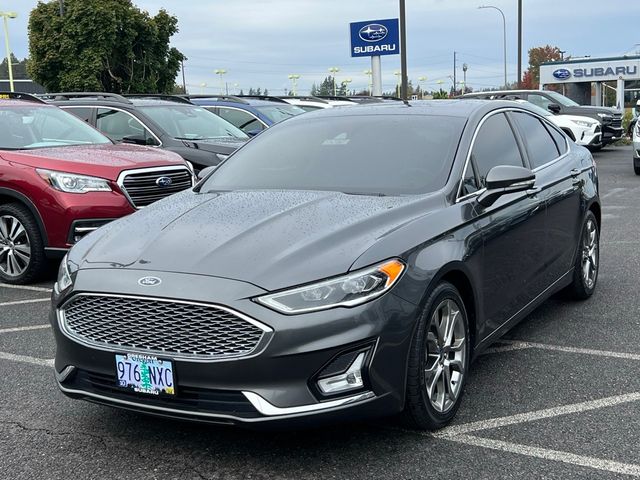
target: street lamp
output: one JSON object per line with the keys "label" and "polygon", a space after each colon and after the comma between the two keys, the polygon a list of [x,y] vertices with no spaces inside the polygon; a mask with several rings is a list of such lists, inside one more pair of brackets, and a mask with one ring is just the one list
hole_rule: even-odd
{"label": "street lamp", "polygon": [[14,86],[12,66],[11,57],[11,53],[9,41],[8,28],[8,20],[9,18],[13,19],[17,17],[17,12],[0,12],[0,16],[2,16],[4,21],[4,25],[5,43],[7,55],[7,63],[9,79],[10,87],[11,92],[14,92]]}
{"label": "street lamp", "polygon": [[201,94],[205,93],[204,92],[204,90],[207,86],[207,83],[203,82],[201,84],[200,82]]}
{"label": "street lamp", "polygon": [[504,66],[504,86],[505,90],[508,86],[507,79],[507,49],[506,44],[507,46],[506,33],[506,19],[504,13],[500,8],[490,5],[483,5],[478,7],[478,9],[494,9],[498,11],[502,15],[503,23],[503,44]]}
{"label": "street lamp", "polygon": [[223,77],[227,72],[226,69],[217,69],[213,72],[217,75],[219,75],[220,81],[220,93],[223,94],[225,93]]}
{"label": "street lamp", "polygon": [[300,77],[300,75],[298,74],[289,74],[288,77],[292,82],[292,86],[293,96],[296,96],[297,94],[297,81]]}
{"label": "street lamp", "polygon": [[418,79],[421,91],[421,99],[424,99],[424,82],[426,82],[427,78],[426,76],[419,76]]}
{"label": "street lamp", "polygon": [[369,95],[371,95],[374,93],[372,92],[373,84],[372,77],[373,73],[371,69],[368,69],[362,72],[368,76],[368,83],[369,91]]}
{"label": "street lamp", "polygon": [[400,98],[400,89],[402,72],[397,70],[393,72],[395,73],[394,74],[397,78],[397,83],[396,87],[397,97]]}
{"label": "street lamp", "polygon": [[466,74],[468,69],[468,65],[465,63],[463,63],[463,86],[462,93],[465,94],[466,92],[466,85],[467,83],[466,78]]}
{"label": "street lamp", "polygon": [[333,82],[334,97],[335,96],[337,95],[336,84],[335,74],[339,72],[341,70],[337,67],[331,67],[327,70],[332,74]]}
{"label": "street lamp", "polygon": [[352,82],[352,79],[350,78],[345,78],[341,83],[345,90],[345,94],[348,94],[347,87],[348,89],[348,84]]}

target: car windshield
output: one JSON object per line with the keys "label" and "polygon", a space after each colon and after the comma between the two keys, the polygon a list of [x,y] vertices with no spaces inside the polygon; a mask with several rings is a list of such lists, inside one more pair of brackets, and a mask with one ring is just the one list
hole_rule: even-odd
{"label": "car windshield", "polygon": [[28,106],[0,107],[0,149],[9,150],[17,150],[64,146],[92,144],[105,144],[112,143],[109,139],[73,115],[56,107],[29,105]]}
{"label": "car windshield", "polygon": [[268,118],[274,123],[276,123],[286,119],[300,114],[305,113],[305,110],[297,106],[285,104],[281,105],[273,106],[262,106],[255,108]]}
{"label": "car windshield", "polygon": [[381,114],[377,115],[319,117],[291,122],[270,128],[255,138],[226,161],[206,181],[199,191],[254,190],[300,190],[339,191],[352,194],[383,195],[422,194],[439,190],[446,183],[465,120],[459,117]]}
{"label": "car windshield", "polygon": [[163,105],[161,106],[146,106],[138,108],[171,136],[178,139],[191,140],[200,140],[224,138],[234,138],[247,139],[248,137],[245,133],[227,121],[204,108],[187,105]]}
{"label": "car windshield", "polygon": [[567,107],[576,106],[580,106],[579,104],[565,96],[556,92],[551,91],[547,91],[544,93],[546,93],[556,102],[564,106],[569,106]]}

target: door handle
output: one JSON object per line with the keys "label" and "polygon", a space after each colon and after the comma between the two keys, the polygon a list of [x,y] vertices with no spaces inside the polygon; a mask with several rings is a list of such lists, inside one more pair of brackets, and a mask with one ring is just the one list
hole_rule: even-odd
{"label": "door handle", "polygon": [[571,176],[575,178],[581,174],[581,170],[577,169],[572,169],[570,172]]}
{"label": "door handle", "polygon": [[539,194],[542,190],[542,188],[540,187],[533,187],[531,188],[526,190],[526,192],[529,197],[533,197]]}

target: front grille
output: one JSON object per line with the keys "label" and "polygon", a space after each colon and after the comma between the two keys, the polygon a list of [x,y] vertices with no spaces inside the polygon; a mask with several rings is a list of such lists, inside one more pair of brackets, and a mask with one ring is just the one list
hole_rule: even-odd
{"label": "front grille", "polygon": [[[191,172],[186,168],[178,169],[153,169],[139,170],[129,173],[125,173],[121,181],[121,187],[129,197],[135,208],[140,208],[146,206],[154,202],[189,188],[193,185],[193,178]],[[170,178],[170,184],[164,186],[159,186],[158,181],[162,177]]]}
{"label": "front grille", "polygon": [[61,309],[61,326],[69,336],[81,342],[99,347],[127,351],[141,351],[156,355],[166,355],[182,357],[196,357],[202,359],[213,359],[245,356],[255,352],[269,328],[253,322],[223,307],[146,298],[97,295],[79,295],[70,300]]}

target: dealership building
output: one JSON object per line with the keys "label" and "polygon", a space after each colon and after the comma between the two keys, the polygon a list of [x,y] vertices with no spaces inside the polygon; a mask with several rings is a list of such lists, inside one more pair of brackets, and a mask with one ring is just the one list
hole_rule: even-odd
{"label": "dealership building", "polygon": [[608,106],[620,109],[632,107],[640,97],[640,56],[622,56],[620,57],[568,59],[570,60],[543,63],[540,67],[540,87],[544,88],[552,85],[560,86],[564,93],[578,103],[584,105]]}

